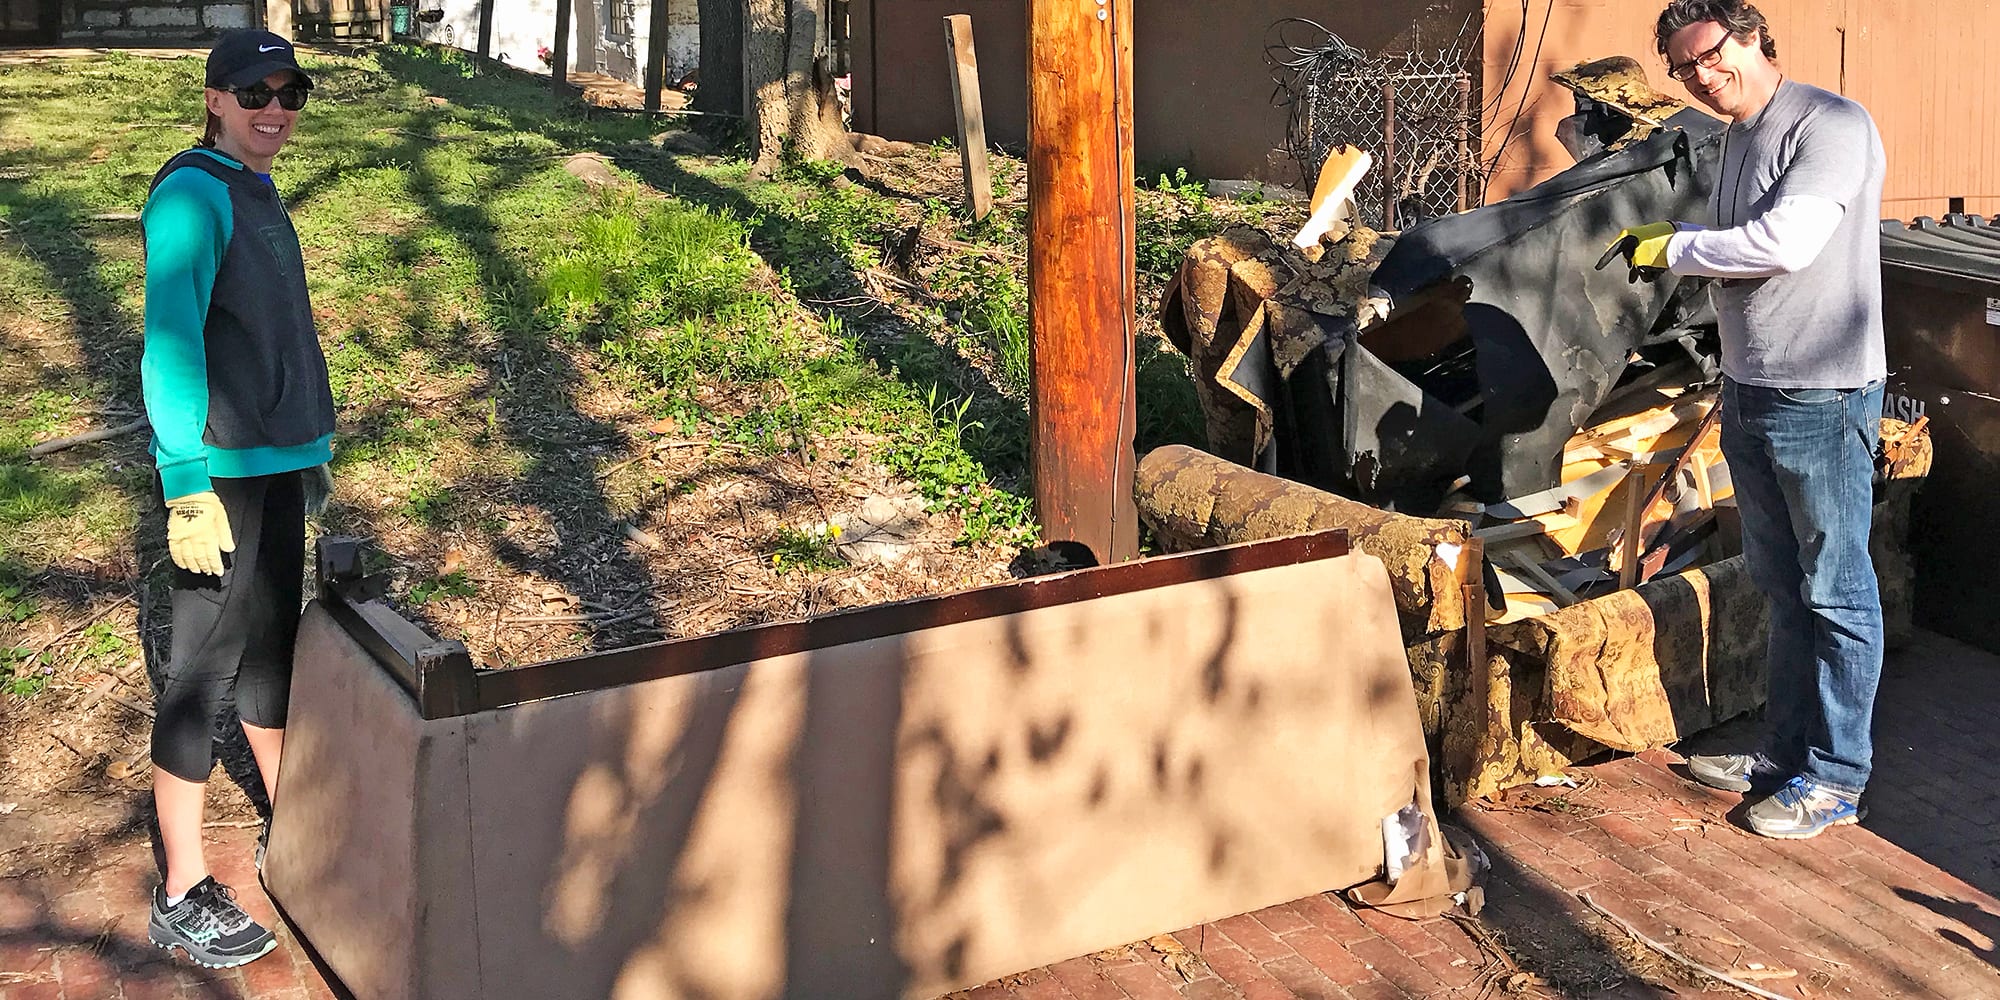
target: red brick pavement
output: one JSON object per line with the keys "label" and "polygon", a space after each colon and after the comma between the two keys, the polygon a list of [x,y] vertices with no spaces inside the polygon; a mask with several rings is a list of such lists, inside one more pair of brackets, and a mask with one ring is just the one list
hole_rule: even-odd
{"label": "red brick pavement", "polygon": [[[1878,713],[1877,771],[1867,821],[1806,842],[1768,842],[1740,830],[1741,797],[1698,788],[1675,774],[1676,754],[1660,752],[1579,769],[1590,785],[1536,809],[1465,808],[1457,818],[1485,842],[1494,864],[1482,926],[1506,938],[1526,967],[1552,975],[1569,995],[1621,1000],[1659,1000],[1668,996],[1741,997],[1737,992],[1649,986],[1620,957],[1603,941],[1620,936],[1582,900],[1584,894],[1649,937],[1717,965],[1797,972],[1761,985],[1783,997],[2000,998],[2000,789],[2000,660],[1931,635],[1891,660]],[[1317,895],[1173,933],[1200,961],[1178,974],[1147,944],[1132,945],[1032,970],[952,996],[983,1000],[1173,1000],[1394,1000],[1491,995],[1498,968],[1459,924],[1442,918],[1415,924],[1350,909],[1332,895]],[[141,839],[101,852],[94,872],[57,883],[32,877],[0,880],[0,1000],[237,1000],[335,997],[289,932],[275,953],[242,969],[211,973],[169,961],[145,940],[145,899],[153,872],[148,846]],[[213,830],[218,874],[262,920],[272,913],[248,863],[254,830]],[[1745,731],[1739,724],[1704,739],[1727,743]]]}
{"label": "red brick pavement", "polygon": [[[1354,912],[1332,896],[1320,895],[1177,932],[1176,937],[1202,958],[1186,978],[1167,969],[1156,952],[1141,943],[1023,973],[957,996],[1036,998],[1040,1000],[1172,1000],[1176,998],[1320,998],[1348,1000],[1419,996],[1474,982],[1487,960],[1463,930],[1443,919],[1417,924]],[[146,940],[146,895],[155,876],[149,848],[141,839],[104,852],[96,872],[53,891],[34,878],[0,881],[0,1000],[319,1000],[338,996],[320,977],[294,937],[282,929],[277,951],[240,969],[209,971],[170,960]],[[274,916],[249,864],[255,830],[211,830],[211,862],[253,915],[268,923]]]}
{"label": "red brick pavement", "polygon": [[[1566,796],[1561,809],[1510,812],[1468,807],[1459,819],[1481,837],[1507,876],[1486,918],[1503,930],[1545,922],[1538,915],[1561,910],[1570,922],[1605,929],[1576,896],[1582,892],[1656,940],[1732,960],[1795,968],[1800,975],[1761,984],[1784,996],[2000,998],[2000,810],[2000,658],[1938,636],[1920,633],[1913,644],[1891,655],[1877,703],[1875,768],[1863,824],[1835,829],[1809,841],[1766,841],[1742,829],[1743,797],[1704,788],[1682,778],[1678,753],[1660,751],[1579,770],[1595,780],[1587,790]],[[1754,724],[1738,723],[1690,741],[1690,753],[1740,747],[1755,735]]]}
{"label": "red brick pavement", "polygon": [[[170,959],[147,941],[147,898],[156,875],[149,844],[140,836],[103,849],[93,860],[95,871],[64,880],[28,876],[0,881],[0,1000],[332,1000],[336,995],[313,969],[289,931],[280,929],[280,945],[271,955],[236,970],[205,970]],[[269,927],[275,916],[257,881],[252,862],[256,829],[211,829],[209,857],[218,879],[234,887],[246,909]]]}

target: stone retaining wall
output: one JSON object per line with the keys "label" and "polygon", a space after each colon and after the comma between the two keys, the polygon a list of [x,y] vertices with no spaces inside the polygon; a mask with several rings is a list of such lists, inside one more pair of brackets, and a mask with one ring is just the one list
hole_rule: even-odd
{"label": "stone retaining wall", "polygon": [[66,42],[201,41],[213,39],[221,30],[256,26],[260,22],[260,5],[246,0],[215,0],[211,2],[163,2],[159,0],[67,0],[63,5],[62,40]]}

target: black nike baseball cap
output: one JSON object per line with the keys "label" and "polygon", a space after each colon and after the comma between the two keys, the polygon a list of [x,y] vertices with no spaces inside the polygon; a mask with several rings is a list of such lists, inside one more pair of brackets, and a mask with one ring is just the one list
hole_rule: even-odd
{"label": "black nike baseball cap", "polygon": [[292,43],[276,34],[258,29],[231,29],[220,34],[211,49],[206,64],[206,86],[219,89],[250,87],[275,72],[286,71],[294,73],[305,86],[311,87],[312,80],[297,64]]}

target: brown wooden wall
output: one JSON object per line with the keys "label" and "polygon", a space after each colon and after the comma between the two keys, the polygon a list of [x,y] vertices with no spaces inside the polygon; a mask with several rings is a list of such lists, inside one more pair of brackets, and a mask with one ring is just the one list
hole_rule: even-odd
{"label": "brown wooden wall", "polygon": [[[1891,161],[1883,214],[1898,217],[1943,214],[1947,197],[1965,196],[1969,211],[2000,214],[2000,75],[1984,70],[2000,28],[1998,0],[1763,0],[1785,70],[1795,78],[1850,95],[1872,110]],[[1283,179],[1289,164],[1271,164],[1270,150],[1283,144],[1284,111],[1269,104],[1273,88],[1263,56],[1266,28],[1285,16],[1312,17],[1364,49],[1384,45],[1428,6],[1420,0],[1392,0],[1370,5],[1280,0],[1148,0],[1136,7],[1136,143],[1141,169],[1184,163],[1198,176]],[[1572,161],[1553,137],[1554,124],[1571,111],[1571,97],[1546,79],[1552,71],[1605,55],[1628,54],[1656,68],[1650,31],[1662,0],[1527,0],[1526,36],[1520,0],[1482,0],[1485,20],[1481,95],[1492,107],[1483,150],[1502,157],[1488,197],[1503,197],[1563,169]],[[1025,138],[1025,0],[853,0],[856,127],[895,138],[927,140],[954,132],[940,18],[970,12],[974,20],[990,138],[1017,147]],[[1526,41],[1514,79],[1501,88],[1518,37]],[[1677,97],[1685,91],[1654,68],[1655,83]],[[1510,125],[1517,133],[1501,150]]]}
{"label": "brown wooden wall", "polygon": [[[1286,111],[1271,104],[1275,86],[1264,58],[1267,28],[1286,17],[1312,18],[1365,50],[1384,46],[1437,0],[1385,0],[1365,5],[1305,0],[1144,0],[1135,5],[1135,153],[1141,170],[1185,164],[1197,178],[1255,177],[1283,181],[1297,176],[1288,156],[1270,163],[1269,151],[1283,145]],[[1026,144],[1026,0],[853,0],[852,13],[855,128],[893,138],[926,141],[955,133],[942,20],[947,14],[968,13],[972,16],[989,140],[1015,148]],[[1464,9],[1461,20],[1475,9],[1470,0],[1449,0]]]}
{"label": "brown wooden wall", "polygon": [[[1988,71],[1993,40],[2000,37],[2000,4],[1990,0],[1764,0],[1759,5],[1771,22],[1781,65],[1790,77],[1848,95],[1872,111],[1890,158],[1883,215],[1904,218],[1945,213],[1948,197],[1966,197],[1969,212],[2000,213],[2000,75]],[[1656,86],[1676,97],[1686,97],[1653,54],[1652,25],[1662,5],[1658,0],[1530,0],[1526,54],[1504,97],[1505,112],[1490,121],[1485,148],[1493,156],[1513,122],[1538,37],[1542,42],[1520,127],[1503,156],[1488,197],[1504,197],[1567,166],[1571,159],[1553,137],[1554,124],[1573,109],[1569,93],[1547,81],[1549,72],[1605,55],[1628,54],[1645,62]],[[1498,92],[1522,22],[1521,4],[1488,0],[1486,17],[1484,78],[1488,94]]]}

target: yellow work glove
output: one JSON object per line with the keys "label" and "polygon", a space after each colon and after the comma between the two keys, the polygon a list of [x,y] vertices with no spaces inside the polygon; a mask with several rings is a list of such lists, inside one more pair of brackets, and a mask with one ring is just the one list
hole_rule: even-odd
{"label": "yellow work glove", "polygon": [[167,532],[170,555],[176,566],[193,573],[220,577],[224,570],[223,553],[233,552],[236,546],[222,502],[212,490],[167,500]]}
{"label": "yellow work glove", "polygon": [[1617,257],[1623,256],[1630,270],[1628,281],[1652,280],[1667,270],[1667,249],[1670,238],[1679,230],[1673,222],[1660,222],[1624,229],[1607,248],[1595,267],[1601,270]]}

